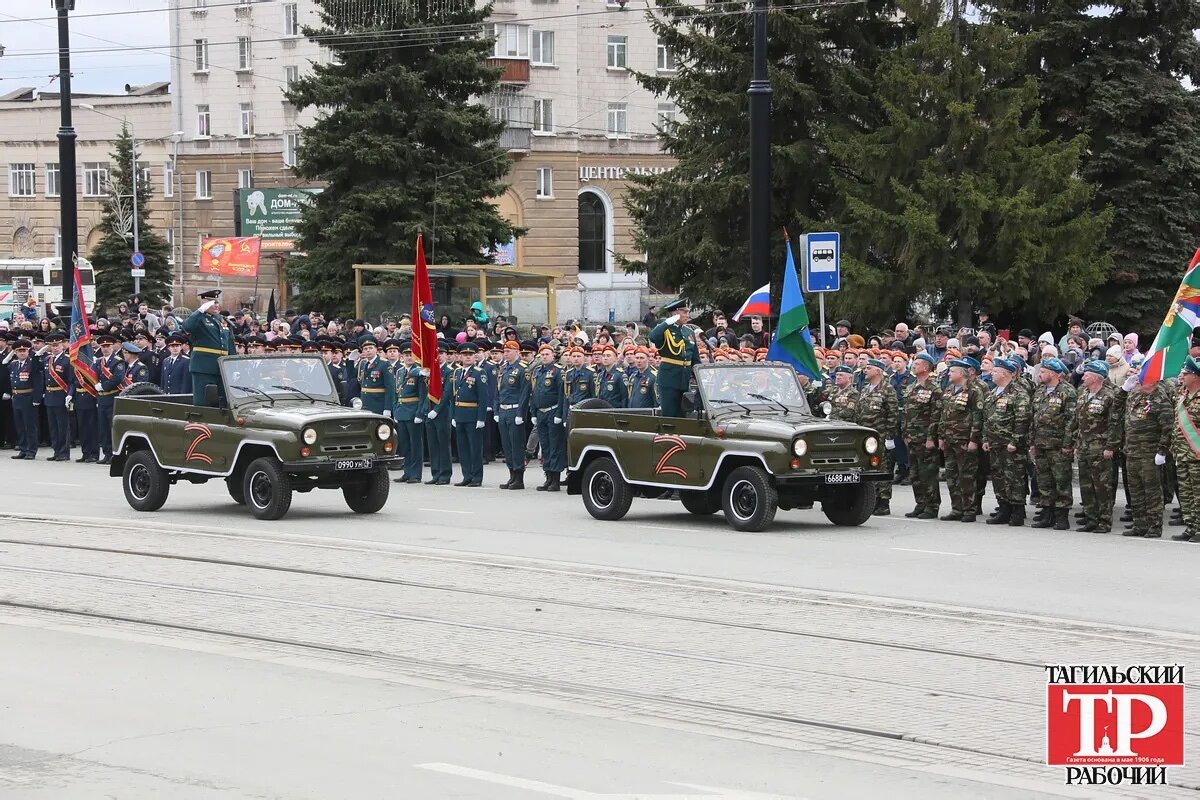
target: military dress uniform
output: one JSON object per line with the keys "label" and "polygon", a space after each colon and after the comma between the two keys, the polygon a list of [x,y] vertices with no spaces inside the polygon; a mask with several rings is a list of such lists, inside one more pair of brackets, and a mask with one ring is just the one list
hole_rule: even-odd
{"label": "military dress uniform", "polygon": [[976,517],[976,475],[979,463],[977,452],[970,449],[971,443],[981,450],[982,440],[983,391],[980,385],[969,381],[961,386],[951,384],[943,394],[940,419],[938,423],[939,441],[944,447],[946,481],[951,503],[951,512],[939,518],[945,521],[975,522]]}
{"label": "military dress uniform", "polygon": [[501,364],[497,373],[498,386],[497,395],[498,422],[502,448],[509,473],[509,480],[498,488],[517,490],[524,489],[525,453],[526,437],[524,431],[524,422],[529,412],[530,384],[530,370],[525,364],[519,360]]}
{"label": "military dress uniform", "polygon": [[[668,323],[665,319],[651,330],[648,339],[658,349],[660,356],[657,384],[663,417],[682,417],[681,404],[682,395],[689,390],[694,365],[700,363],[697,346],[694,335],[690,328]],[[687,302],[681,300],[664,306],[664,314],[687,307]]]}
{"label": "military dress uniform", "polygon": [[[30,460],[35,459],[39,443],[38,409],[42,403],[44,394],[43,371],[39,359],[28,351],[24,358],[13,357],[7,367],[11,394],[18,453],[11,458],[18,460]],[[32,348],[28,341],[18,341],[15,346],[23,345],[28,348]]]}
{"label": "military dress uniform", "polygon": [[[865,383],[859,397],[857,423],[875,429],[885,441],[890,441],[894,447],[898,423],[898,400],[895,389],[885,375],[878,384]],[[876,483],[877,497],[877,511],[883,514],[890,502],[893,483],[889,480]],[[885,447],[883,463],[880,468],[886,471],[890,476],[894,469],[892,450]],[[878,362],[871,366],[880,366]]]}
{"label": "military dress uniform", "polygon": [[177,356],[168,356],[162,359],[160,373],[161,377],[160,384],[164,394],[192,394],[193,390],[192,377],[190,366],[190,358],[181,354]]}
{"label": "military dress uniform", "polygon": [[[1182,388],[1176,398],[1174,423],[1172,429],[1171,447],[1178,481],[1178,494],[1185,530],[1173,538],[1200,542],[1200,390],[1189,392]],[[1200,365],[1191,358],[1183,369],[1200,374]]]}
{"label": "military dress uniform", "polygon": [[426,415],[425,430],[431,470],[431,479],[425,482],[431,485],[449,485],[452,479],[451,424],[453,417],[455,370],[449,363],[443,363],[436,366],[441,370],[442,380],[442,394],[435,405],[430,397],[431,405]]}
{"label": "military dress uniform", "polygon": [[1123,420],[1121,404],[1117,388],[1107,382],[1094,395],[1082,388],[1079,393],[1076,408],[1077,422],[1075,448],[1078,458],[1081,501],[1085,518],[1081,530],[1105,533],[1110,531],[1115,488],[1111,460],[1103,458],[1103,450],[1115,452],[1121,448]]}
{"label": "military dress uniform", "polygon": [[[1057,530],[1068,530],[1070,509],[1073,503],[1073,455],[1068,451],[1072,450],[1075,437],[1077,392],[1064,376],[1056,386],[1043,385],[1034,393],[1030,430],[1030,441],[1036,473],[1036,485],[1039,491],[1039,513],[1032,526],[1036,528],[1048,528],[1052,526]],[[1052,368],[1061,374],[1065,373],[1066,367],[1055,358],[1041,364],[1043,369]]]}
{"label": "military dress uniform", "polygon": [[624,377],[616,366],[609,368],[601,367],[595,371],[594,386],[594,393],[597,398],[606,401],[614,408],[626,408],[628,404],[628,389]]}
{"label": "military dress uniform", "polygon": [[381,415],[386,411],[390,414],[395,403],[396,384],[394,375],[386,360],[377,355],[370,359],[360,358],[357,365],[356,378],[362,408]]}
{"label": "military dress uniform", "polygon": [[573,367],[565,371],[565,382],[568,406],[572,406],[594,396],[594,384],[595,376],[593,368],[586,363],[577,367]]}
{"label": "military dress uniform", "polygon": [[[111,461],[113,454],[112,428],[115,399],[120,390],[125,373],[125,362],[114,353],[106,358],[102,355],[97,358],[97,415],[99,438],[99,446],[102,456],[99,463],[106,464]],[[110,337],[110,341],[116,341]]]}
{"label": "military dress uniform", "polygon": [[[488,392],[485,373],[476,365],[466,365],[459,370],[454,381],[455,395],[452,425],[455,430],[462,479],[454,485],[477,487],[482,485],[483,473],[482,450],[482,437]],[[466,353],[474,353],[474,345],[467,345],[468,349],[459,351]]]}
{"label": "military dress uniform", "polygon": [[904,516],[925,519],[936,519],[940,507],[939,464],[937,445],[942,396],[942,389],[929,375],[923,382],[915,380],[906,387],[904,403],[904,438],[909,455],[911,480],[917,507]]}
{"label": "military dress uniform", "polygon": [[216,385],[219,391],[223,392],[220,378],[218,360],[222,356],[235,354],[236,350],[232,338],[214,315],[197,310],[184,321],[182,327],[190,335],[190,356],[189,367],[192,378],[193,405],[200,406],[205,405],[205,391],[208,385]]}
{"label": "military dress uniform", "polygon": [[[411,367],[400,364],[396,371],[397,391],[396,403],[393,410],[393,419],[397,425],[405,458],[403,476],[396,482],[421,483],[424,459],[424,437],[423,424],[428,411],[427,382],[420,367],[415,364]],[[405,344],[401,349],[411,352],[411,345]]]}
{"label": "military dress uniform", "polygon": [[[987,520],[987,524],[1008,524],[1012,526],[1022,526],[1025,520],[1027,483],[1026,460],[1031,412],[1027,390],[1015,379],[1018,365],[1005,359],[997,359],[995,368],[1007,370],[1014,375],[1008,386],[997,386],[984,396],[983,427],[983,440],[988,452],[993,487],[998,503],[997,513]],[[1010,452],[1010,446],[1016,449]]]}
{"label": "military dress uniform", "polygon": [[76,391],[75,375],[68,356],[65,352],[55,356],[48,355],[44,360],[44,374],[43,381],[50,443],[53,453],[49,460],[60,461],[70,461],[70,440],[69,407],[73,404]]}
{"label": "military dress uniform", "polygon": [[[126,361],[121,383],[121,388],[124,389],[136,383],[150,382],[149,368],[140,359],[132,362]],[[127,343],[122,347],[126,348],[137,346]],[[132,352],[127,349],[126,352]]]}
{"label": "military dress uniform", "polygon": [[628,408],[657,408],[658,404],[656,380],[656,374],[654,370],[648,367],[644,371],[635,369],[631,374],[627,385],[628,401]]}
{"label": "military dress uniform", "polygon": [[[852,383],[844,387],[840,387],[835,384],[830,386],[828,390],[828,398],[831,405],[830,419],[857,423],[859,404],[859,391]],[[838,367],[834,372],[840,370],[853,374],[848,367]]]}
{"label": "military dress uniform", "polygon": [[1164,501],[1162,486],[1162,469],[1165,465],[1175,421],[1175,407],[1170,394],[1160,380],[1149,393],[1133,390],[1125,397],[1124,432],[1125,469],[1129,485],[1132,527],[1122,535],[1161,538]]}
{"label": "military dress uniform", "polygon": [[[75,365],[74,374],[76,385],[74,408],[82,456],[76,462],[93,463],[98,461],[100,456],[99,443],[99,428],[97,414],[97,391],[94,384],[97,372],[96,361],[93,357],[91,363]],[[81,373],[80,369],[85,366],[91,370],[91,377]]]}
{"label": "military dress uniform", "polygon": [[561,487],[561,472],[566,469],[566,428],[567,406],[566,385],[562,368],[556,362],[548,365],[538,363],[531,372],[530,412],[534,418],[542,451],[545,480],[541,486],[537,487],[539,491],[559,491]]}

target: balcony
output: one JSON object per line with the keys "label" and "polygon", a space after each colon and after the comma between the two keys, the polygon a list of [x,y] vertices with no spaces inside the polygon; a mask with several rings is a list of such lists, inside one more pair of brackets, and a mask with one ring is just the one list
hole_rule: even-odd
{"label": "balcony", "polygon": [[520,58],[489,58],[484,61],[487,66],[503,69],[499,81],[503,84],[513,84],[528,85],[530,78],[530,65],[528,59]]}
{"label": "balcony", "polygon": [[531,129],[526,127],[507,127],[502,133],[500,139],[500,146],[509,152],[529,152],[531,145]]}

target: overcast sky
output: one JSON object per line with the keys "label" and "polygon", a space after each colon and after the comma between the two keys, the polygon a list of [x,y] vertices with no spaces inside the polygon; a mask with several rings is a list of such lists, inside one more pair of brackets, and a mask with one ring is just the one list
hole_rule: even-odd
{"label": "overcast sky", "polygon": [[[127,83],[138,85],[161,80],[171,80],[167,0],[77,0],[75,11],[71,13],[71,37],[73,90],[121,93]],[[23,86],[33,86],[44,91],[57,91],[57,57],[57,31],[51,0],[0,0],[0,43],[6,51],[0,58],[0,96]],[[131,48],[158,46],[158,50],[135,50]],[[88,16],[95,14],[112,14],[108,16]]]}

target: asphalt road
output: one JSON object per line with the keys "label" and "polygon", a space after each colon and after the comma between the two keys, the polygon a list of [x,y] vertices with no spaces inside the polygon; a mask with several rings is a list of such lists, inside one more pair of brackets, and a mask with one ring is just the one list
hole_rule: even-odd
{"label": "asphalt road", "polygon": [[[604,524],[588,517],[578,496],[400,484],[378,516],[351,516],[336,492],[298,495],[284,521],[260,523],[229,500],[221,483],[176,486],[163,511],[140,515],[126,507],[118,480],[96,465],[0,462],[6,501],[0,531],[0,798],[172,797],[403,798],[667,797],[787,798],[1106,796],[1063,786],[1062,771],[1042,766],[1045,663],[1198,663],[1200,632],[1191,612],[1200,546],[1099,535],[906,520],[912,493],[898,486],[892,515],[853,529],[834,529],[818,511],[781,512],[770,532],[733,533],[718,516],[695,518],[670,501],[636,501],[625,521]],[[1173,783],[1200,786],[1200,769],[1172,770]],[[1183,796],[1184,789],[1146,790],[1142,796]],[[503,481],[503,470],[488,467],[487,487]]]}

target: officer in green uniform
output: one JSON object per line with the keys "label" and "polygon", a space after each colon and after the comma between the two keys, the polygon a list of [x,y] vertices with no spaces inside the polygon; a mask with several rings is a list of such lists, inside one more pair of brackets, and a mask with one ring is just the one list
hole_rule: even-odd
{"label": "officer in green uniform", "polygon": [[1039,504],[1040,508],[1031,527],[1042,529],[1052,527],[1056,530],[1069,530],[1069,513],[1073,502],[1072,475],[1073,449],[1076,419],[1075,412],[1077,397],[1075,389],[1067,379],[1069,368],[1058,358],[1048,358],[1042,361],[1039,376],[1040,386],[1033,399],[1030,434],[1030,454],[1035,464],[1040,497]]}
{"label": "officer in green uniform", "polygon": [[357,395],[352,401],[353,406],[391,417],[395,399],[396,386],[394,375],[387,362],[378,356],[378,346],[374,338],[368,335],[360,340],[359,347],[361,356],[357,364]]}
{"label": "officer in green uniform", "polygon": [[664,312],[670,315],[650,331],[649,340],[658,349],[660,356],[657,381],[662,416],[682,417],[681,402],[682,395],[689,389],[694,365],[700,363],[696,341],[690,328],[685,327],[689,319],[687,299],[680,299],[664,306]]}
{"label": "officer in green uniform", "polygon": [[397,425],[405,457],[403,477],[394,480],[398,483],[421,483],[424,457],[424,431],[422,426],[428,410],[426,371],[415,363],[410,339],[399,343],[402,362],[394,371],[397,384],[397,397],[393,412],[393,418]]}
{"label": "officer in green uniform", "polygon": [[526,438],[524,434],[524,422],[527,414],[530,391],[529,367],[520,360],[520,344],[514,340],[504,342],[502,353],[503,361],[498,370],[497,413],[500,436],[506,462],[509,472],[509,479],[498,488],[507,490],[524,490],[524,482]]}
{"label": "officer in green uniform", "polygon": [[940,489],[938,479],[937,429],[941,411],[942,389],[931,376],[936,364],[933,358],[926,353],[921,353],[913,358],[912,367],[914,379],[905,389],[903,435],[908,450],[912,483],[916,504],[913,510],[904,515],[909,518],[936,519],[940,506]]}
{"label": "officer in green uniform", "polygon": [[834,385],[829,391],[829,401],[831,405],[830,419],[845,421],[853,423],[857,422],[859,403],[859,393],[854,384],[854,371],[851,367],[844,365],[839,365],[832,370]]}
{"label": "officer in green uniform", "polygon": [[[864,369],[865,380],[859,396],[858,424],[875,429],[884,440],[885,450],[883,467],[890,475],[894,467],[892,453],[894,449],[898,423],[898,399],[895,388],[885,377],[886,363],[878,359],[869,359]],[[890,515],[891,480],[877,484],[877,501],[873,514],[883,516]]]}
{"label": "officer in green uniform", "polygon": [[939,445],[945,456],[945,475],[951,502],[951,512],[938,518],[943,521],[975,522],[977,514],[976,479],[981,451],[983,395],[981,385],[971,380],[972,361],[962,358],[951,360],[948,372],[948,387],[943,393],[941,415],[938,423]]}
{"label": "officer in green uniform", "polygon": [[1095,359],[1085,364],[1082,390],[1079,394],[1076,407],[1077,421],[1075,449],[1078,455],[1080,490],[1085,517],[1080,532],[1110,533],[1115,488],[1111,461],[1122,446],[1123,410],[1117,388],[1107,381],[1108,367],[1104,360]]}
{"label": "officer in green uniform", "polygon": [[1200,542],[1200,361],[1190,356],[1183,366],[1180,378],[1181,388],[1176,399],[1171,445],[1178,478],[1178,494],[1185,531],[1170,537],[1175,540]]}
{"label": "officer in green uniform", "polygon": [[1139,384],[1137,374],[1131,373],[1121,388],[1128,393],[1125,404],[1124,425],[1126,469],[1130,493],[1130,507],[1133,519],[1129,530],[1123,531],[1123,536],[1133,537],[1160,538],[1162,534],[1163,493],[1162,488],[1162,469],[1166,464],[1174,422],[1174,403],[1162,380],[1149,385]]}
{"label": "officer in green uniform", "polygon": [[986,522],[990,525],[1006,524],[1016,527],[1024,526],[1026,514],[1026,499],[1027,477],[1025,457],[1028,441],[1031,412],[1028,393],[1016,379],[1021,367],[1018,361],[996,357],[992,374],[996,386],[984,397],[983,432],[983,449],[989,454],[990,472],[998,504],[997,511]]}
{"label": "officer in green uniform", "polygon": [[183,329],[189,334],[191,345],[191,356],[189,364],[193,387],[193,405],[205,406],[205,391],[208,385],[216,385],[222,398],[224,394],[219,375],[218,359],[222,356],[234,354],[236,350],[232,338],[220,322],[220,290],[209,290],[198,294],[203,301],[197,311],[192,313],[183,323]]}

